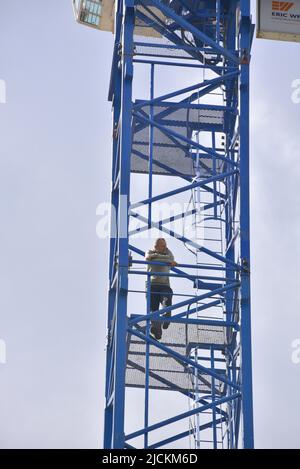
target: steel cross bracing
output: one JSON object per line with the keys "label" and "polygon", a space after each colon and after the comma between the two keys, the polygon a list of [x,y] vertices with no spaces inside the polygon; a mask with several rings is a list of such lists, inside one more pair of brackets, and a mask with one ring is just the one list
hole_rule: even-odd
{"label": "steel cross bracing", "polygon": [[[198,1],[119,0],[116,4],[115,40],[109,97],[113,105],[112,214],[109,271],[107,368],[104,448],[139,448],[186,447],[187,440],[193,448],[253,448],[250,290],[249,201],[249,66],[253,27],[251,23],[249,1],[214,0]],[[170,279],[175,282],[173,305],[150,312],[149,290],[145,289],[147,299],[138,289],[149,277],[144,256],[147,242],[141,242],[141,236],[153,232],[168,239],[176,248],[176,261],[190,255],[189,261],[172,268]],[[154,209],[163,202],[189,199],[188,207],[170,216],[156,218]],[[159,342],[149,333],[151,320],[163,321],[162,314],[172,311],[171,324]],[[143,96],[137,95],[141,87],[140,68],[150,77],[148,92]],[[155,400],[164,402],[170,414],[161,418],[153,411]],[[184,72],[191,77],[191,83],[178,89],[176,77]],[[170,394],[168,390],[183,397],[175,407],[169,404]],[[164,93],[156,92],[164,80]],[[177,221],[182,221],[183,229],[177,229]],[[134,201],[135,193],[145,194]],[[141,423],[132,428],[138,416]],[[189,222],[193,235],[185,228]],[[140,191],[135,191],[134,180]]]}

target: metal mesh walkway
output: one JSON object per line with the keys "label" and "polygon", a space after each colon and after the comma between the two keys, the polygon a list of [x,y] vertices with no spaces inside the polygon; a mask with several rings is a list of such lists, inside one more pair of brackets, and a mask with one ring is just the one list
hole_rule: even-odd
{"label": "metal mesh walkway", "polygon": [[[185,392],[192,392],[194,387],[189,367],[178,359],[171,356],[154,345],[150,345],[149,364],[149,388],[164,390],[169,390]],[[190,349],[194,346],[206,348],[210,345],[214,345],[221,348],[225,346],[225,328],[218,326],[202,326],[191,324],[188,325],[175,323],[171,323],[168,329],[163,331],[163,336],[160,343],[175,351],[185,357],[187,357]],[[145,384],[146,349],[146,345],[145,341],[129,333],[128,336],[128,347],[126,377],[126,386],[131,387],[144,388]],[[199,391],[202,393],[210,392],[211,388],[211,377],[205,373],[199,372],[198,376],[200,384]],[[222,395],[225,391],[224,383],[216,379],[215,382],[215,394]],[[141,322],[138,328],[138,332],[145,333],[146,322]],[[223,370],[218,370],[219,373],[224,373]]]}
{"label": "metal mesh walkway", "polygon": [[[153,119],[167,130],[169,129],[184,138],[190,139],[194,130],[211,130],[212,127],[222,130],[224,119],[224,110],[203,109],[196,105],[191,104],[181,105],[181,108],[175,107],[173,103],[162,103],[153,106]],[[194,161],[190,145],[154,126],[153,131],[153,174],[172,175],[170,168],[183,175],[188,176],[195,176]],[[149,169],[149,125],[141,122],[138,118],[135,118],[133,124],[133,132],[131,166],[131,171],[138,173],[148,173]],[[207,176],[212,174],[213,164],[213,158],[207,154],[203,153],[200,160],[200,164],[202,168],[202,175]],[[215,171],[218,173],[222,171],[224,162],[216,157],[215,166]],[[144,105],[141,112],[144,117],[148,120],[150,112],[150,106]]]}

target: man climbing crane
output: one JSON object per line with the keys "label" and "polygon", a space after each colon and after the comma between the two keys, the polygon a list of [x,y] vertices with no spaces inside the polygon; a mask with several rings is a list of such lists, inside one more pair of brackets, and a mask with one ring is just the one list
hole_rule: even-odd
{"label": "man climbing crane", "polygon": [[[177,264],[172,253],[168,248],[165,238],[158,238],[156,241],[152,250],[148,250],[145,257],[146,261],[164,263],[164,265],[154,264],[148,264],[147,271],[153,273],[150,277],[150,311],[153,312],[159,310],[160,303],[164,308],[170,306],[171,306],[173,292],[170,286],[169,274],[171,267],[177,266]],[[168,329],[170,322],[165,320],[162,325],[161,321],[152,320],[151,325],[151,334],[158,340],[160,340],[162,336],[162,329]],[[171,311],[164,313],[164,317],[169,318],[171,315]]]}

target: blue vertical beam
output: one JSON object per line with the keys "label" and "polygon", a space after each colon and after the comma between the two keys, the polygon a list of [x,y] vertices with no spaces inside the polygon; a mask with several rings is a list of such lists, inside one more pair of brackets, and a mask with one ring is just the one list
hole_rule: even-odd
{"label": "blue vertical beam", "polygon": [[[212,408],[212,418],[213,426],[212,424],[213,434],[213,449],[217,449],[218,445],[217,440],[217,430],[216,413],[216,409],[214,405]],[[214,370],[215,366],[214,348],[213,344],[210,348],[211,369]],[[212,397],[212,401],[214,404],[215,400],[215,378],[213,377],[211,379]]]}
{"label": "blue vertical beam", "polygon": [[[234,440],[233,442],[234,436],[233,431],[234,411],[234,403],[229,401],[228,406],[229,421],[228,425],[229,429],[228,436],[229,448],[232,449],[234,448]],[[232,372],[232,371],[233,370],[229,369],[229,374],[231,381],[233,377]],[[229,394],[231,395],[234,391],[231,386],[230,388],[229,386]],[[230,357],[231,364],[232,366],[232,357]]]}
{"label": "blue vertical beam", "polygon": [[216,41],[219,45],[220,39],[220,28],[221,10],[221,0],[216,0]]}
{"label": "blue vertical beam", "polygon": [[[154,129],[152,123],[149,126],[149,166],[148,189],[148,198],[150,199],[152,198],[153,188],[153,145]],[[150,81],[150,101],[154,100],[154,74],[155,68],[154,64],[151,64]],[[148,217],[149,221],[148,226],[149,230],[151,228],[152,216],[152,204],[150,201],[148,208]],[[153,110],[153,106],[151,103],[149,112],[151,121],[153,118],[154,114]]]}
{"label": "blue vertical beam", "polygon": [[250,227],[249,204],[249,73],[250,51],[250,32],[251,28],[250,9],[250,0],[241,0],[241,30],[240,37],[241,59],[240,92],[240,175],[241,182],[240,201],[241,259],[243,269],[241,275],[241,332],[242,354],[242,394],[243,428],[244,448],[250,449],[254,447],[253,422],[252,372],[251,322],[250,291]]}
{"label": "blue vertical beam", "polygon": [[128,253],[128,213],[130,190],[130,172],[131,136],[132,92],[133,66],[132,61],[133,41],[134,19],[134,5],[133,0],[123,0],[122,47],[122,57],[121,72],[122,76],[121,97],[121,109],[119,126],[120,128],[120,178],[118,224],[118,290],[115,323],[115,342],[114,399],[113,425],[112,448],[116,449],[120,449],[124,448],[124,427],[125,393],[126,349],[127,307],[129,258]]}
{"label": "blue vertical beam", "polygon": [[[112,435],[113,417],[114,405],[108,405],[110,397],[110,377],[113,360],[113,349],[111,341],[113,316],[116,302],[116,289],[111,287],[115,271],[115,258],[117,239],[115,216],[118,212],[119,194],[119,187],[114,187],[111,193],[111,208],[114,212],[111,217],[110,236],[109,267],[108,304],[108,313],[107,322],[108,340],[106,354],[106,376],[105,399],[104,430],[104,437],[103,448],[110,448],[112,443]],[[113,58],[112,72],[114,79],[113,111],[113,120],[114,134],[112,150],[112,181],[114,180],[116,171],[118,166],[118,140],[117,131],[120,115],[121,83],[121,75]],[[121,29],[121,21],[122,17],[119,6],[116,15],[116,26],[114,52],[114,59],[117,52],[118,44],[120,39]]]}
{"label": "blue vertical beam", "polygon": [[[145,351],[146,355],[145,360],[145,393],[144,416],[144,425],[146,429],[149,424],[149,386],[150,378],[149,374],[150,358],[150,345],[147,341]],[[154,130],[152,124],[149,127],[149,166],[148,189],[148,197],[151,198],[152,196],[153,162],[153,142]],[[150,100],[154,100],[154,70],[155,72],[154,64],[151,64],[150,71]],[[147,314],[151,313],[150,312],[151,280],[151,276],[147,274],[147,287],[146,291],[147,299]],[[151,229],[152,217],[152,206],[151,201],[148,206],[148,228]],[[147,320],[146,325],[146,335],[149,339],[150,326],[150,322],[151,321]],[[148,448],[148,433],[146,432],[144,436],[144,448]],[[150,114],[151,120],[153,117],[153,105],[150,105]]]}
{"label": "blue vertical beam", "polygon": [[[214,196],[214,205],[215,203],[214,210],[214,217],[217,218],[217,184],[215,180],[213,184]],[[214,153],[216,150],[216,143],[215,132],[212,132],[212,146]],[[213,175],[216,175],[216,158],[214,154],[213,157],[212,163],[213,171]]]}
{"label": "blue vertical beam", "polygon": [[237,399],[235,407],[235,418],[234,433],[235,449],[237,449],[239,444],[240,432],[240,428],[241,424],[240,419],[241,421],[240,415],[241,417],[241,398],[239,399]]}
{"label": "blue vertical beam", "polygon": [[[227,223],[226,224],[225,243],[226,241],[226,257],[230,263],[235,261],[235,245],[233,242],[229,247],[229,244],[233,234],[232,225],[233,227],[232,198],[232,194],[234,187],[234,178],[228,178],[227,180],[226,189],[227,201],[225,213]],[[236,26],[236,18],[237,0],[231,2],[230,7],[227,34],[227,47],[234,49],[237,35]],[[224,143],[227,151],[228,151],[230,142],[233,136],[235,129],[231,122],[229,116],[227,116],[226,127],[225,129],[226,139]],[[233,293],[227,291],[226,296],[226,320],[232,320],[233,306]],[[238,100],[233,97],[234,96],[233,92],[234,86],[229,86],[226,91],[226,99],[227,103],[237,108],[238,104]],[[226,277],[233,280],[236,274],[227,268],[226,273]],[[234,151],[231,154],[231,160],[234,160]],[[237,183],[239,184],[239,179],[237,179]]]}
{"label": "blue vertical beam", "polygon": [[[145,359],[145,392],[144,415],[144,427],[147,428],[149,424],[149,388],[150,376],[149,372],[150,364],[150,345],[149,341],[146,342],[145,351],[146,356]],[[147,275],[147,288],[146,292],[147,302],[147,314],[151,313],[150,312],[150,297],[151,293],[150,286],[150,275]],[[146,322],[146,336],[148,340],[150,336],[150,321],[149,318]],[[146,432],[144,436],[144,448],[148,448],[148,432]]]}
{"label": "blue vertical beam", "polygon": [[[227,202],[225,211],[226,221],[226,231],[225,235],[226,251],[226,257],[229,262],[235,262],[236,248],[235,243],[232,239],[233,235],[233,222],[235,218],[232,204],[234,190],[237,193],[241,191],[239,175],[235,178],[227,178],[226,189]],[[227,41],[227,47],[233,48],[239,33],[236,29],[237,21],[237,1],[232,1],[230,5],[230,19],[228,20]],[[237,416],[235,411],[237,407],[234,402],[229,402],[227,407],[229,415],[227,439],[227,447],[233,450],[235,442],[233,431],[233,420],[240,419],[240,415]],[[226,134],[225,146],[226,150],[230,156],[230,160],[234,160],[235,155],[234,150],[230,152],[230,146],[235,130],[235,122],[228,114],[226,119],[225,136]],[[234,316],[234,292],[226,292],[226,320],[233,320]],[[227,357],[229,368],[228,372],[231,379],[236,383],[236,375],[232,373],[231,368],[235,362],[233,351],[236,345],[235,342],[227,349]],[[228,86],[226,92],[226,102],[236,108],[238,107],[237,93],[234,92],[235,86]],[[226,273],[229,282],[234,280],[236,274],[227,268]],[[228,328],[227,335],[228,344],[232,339],[232,331]],[[232,394],[233,390],[229,386],[228,393]]]}
{"label": "blue vertical beam", "polygon": [[[234,409],[234,413],[233,432],[233,439],[234,445],[233,449],[237,449],[238,447],[239,437],[240,415],[241,399],[239,399],[235,401],[233,405]],[[234,382],[238,382],[238,376],[237,371],[236,360],[233,356],[232,363],[231,377]]]}

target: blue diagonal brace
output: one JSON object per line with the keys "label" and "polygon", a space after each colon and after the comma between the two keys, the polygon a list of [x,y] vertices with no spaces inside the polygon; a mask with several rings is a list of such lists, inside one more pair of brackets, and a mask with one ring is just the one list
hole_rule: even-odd
{"label": "blue diagonal brace", "polygon": [[157,196],[152,197],[130,205],[130,209],[134,209],[159,200],[190,190],[192,190],[198,187],[203,187],[210,183],[216,181],[220,181],[237,173],[238,173],[238,170],[235,170],[223,173],[211,177],[204,180],[195,182],[174,190],[163,193]]}
{"label": "blue diagonal brace", "polygon": [[237,282],[218,288],[217,288],[207,293],[193,297],[175,304],[163,308],[159,310],[145,315],[141,315],[133,319],[129,320],[129,326],[143,321],[152,320],[159,316],[163,315],[165,313],[182,307],[187,306],[200,301],[211,297],[217,294],[220,294],[230,289],[237,288],[240,284]]}
{"label": "blue diagonal brace", "polygon": [[209,46],[218,53],[234,63],[239,63],[239,58],[226,49],[225,49],[208,36],[201,31],[190,23],[184,19],[184,17],[178,15],[170,8],[162,2],[158,0],[148,0],[167,16],[167,17],[171,18],[180,26],[185,30],[189,31],[196,37],[205,44]]}
{"label": "blue diagonal brace", "polygon": [[219,406],[233,400],[241,397],[241,394],[238,392],[226,397],[224,397],[214,401],[214,403],[209,403],[198,408],[194,409],[165,420],[158,423],[150,426],[145,429],[140,430],[125,436],[126,441],[137,437],[142,435],[146,432],[150,432],[171,424],[175,422],[189,417],[205,411],[209,410],[215,406]]}

